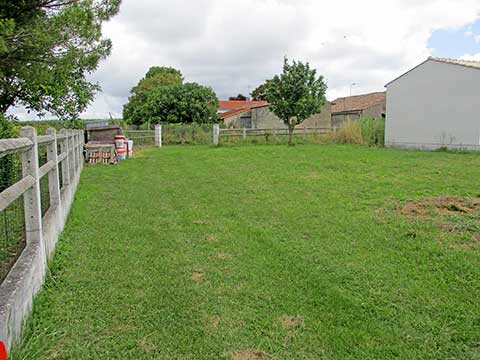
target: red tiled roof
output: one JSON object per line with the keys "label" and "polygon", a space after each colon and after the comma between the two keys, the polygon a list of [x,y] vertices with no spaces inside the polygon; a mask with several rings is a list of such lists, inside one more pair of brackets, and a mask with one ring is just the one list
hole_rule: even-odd
{"label": "red tiled roof", "polygon": [[386,103],[386,92],[377,92],[373,93],[355,96],[340,98],[337,99],[332,102],[332,113],[337,113],[341,112],[350,111],[363,110],[375,105]]}
{"label": "red tiled roof", "polygon": [[221,100],[219,105],[219,110],[229,110],[225,112],[218,115],[220,119],[225,119],[248,111],[254,108],[264,107],[271,105],[265,101],[223,101]]}
{"label": "red tiled roof", "polygon": [[222,110],[232,110],[250,107],[253,105],[265,104],[268,102],[262,101],[251,101],[231,100],[220,100],[219,103],[219,109]]}

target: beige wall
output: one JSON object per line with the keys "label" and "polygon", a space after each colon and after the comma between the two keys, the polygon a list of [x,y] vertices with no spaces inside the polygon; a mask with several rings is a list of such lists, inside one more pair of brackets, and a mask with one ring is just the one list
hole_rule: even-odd
{"label": "beige wall", "polygon": [[380,104],[374,105],[362,111],[362,117],[367,118],[372,118],[381,119],[383,114],[385,114],[386,110],[386,104],[384,103]]}
{"label": "beige wall", "polygon": [[[239,128],[243,127],[241,117],[251,117],[251,127],[261,129],[277,129],[286,128],[286,126],[274,113],[270,111],[268,107],[254,108],[251,111],[225,119],[225,124],[229,127],[234,127]],[[321,112],[304,121],[299,127],[324,128],[331,128],[331,104],[327,103],[323,107]]]}

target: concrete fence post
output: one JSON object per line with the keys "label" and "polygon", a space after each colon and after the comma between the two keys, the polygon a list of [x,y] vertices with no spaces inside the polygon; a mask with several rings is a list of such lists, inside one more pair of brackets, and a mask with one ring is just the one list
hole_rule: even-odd
{"label": "concrete fence post", "polygon": [[71,130],[67,130],[68,151],[69,168],[69,172],[70,184],[74,184],[75,182],[75,172],[76,170],[75,165],[75,161],[74,150],[75,152],[74,140],[73,131]]}
{"label": "concrete fence post", "polygon": [[66,154],[66,158],[62,161],[62,183],[64,187],[66,187],[70,184],[70,180],[69,176],[70,172],[69,148],[68,143],[69,145],[68,138],[68,134],[67,130],[63,129],[60,132],[65,138],[61,140],[60,146],[62,154]]}
{"label": "concrete fence post", "polygon": [[245,140],[247,137],[247,131],[245,127],[243,129],[243,139]]}
{"label": "concrete fence post", "polygon": [[35,184],[28,190],[24,194],[24,210],[25,222],[26,240],[27,244],[39,244],[43,263],[42,268],[45,264],[46,258],[46,251],[43,239],[42,228],[41,195],[40,190],[39,162],[38,155],[38,147],[36,133],[36,131],[33,127],[27,126],[20,129],[20,137],[24,137],[30,139],[33,144],[32,148],[22,154],[22,173],[23,177],[32,176],[35,180]]}
{"label": "concrete fence post", "polygon": [[158,125],[155,125],[155,146],[158,147],[162,147],[162,127],[160,124],[156,124]]}
{"label": "concrete fence post", "polygon": [[49,190],[50,202],[50,206],[55,207],[61,207],[60,184],[59,180],[58,159],[58,150],[57,141],[56,130],[52,128],[47,128],[46,132],[47,135],[51,135],[55,140],[47,145],[47,161],[53,161],[55,165],[53,169],[49,172],[48,177]]}
{"label": "concrete fence post", "polygon": [[80,172],[83,168],[84,164],[84,139],[84,132],[83,130],[79,130],[79,150],[80,168]]}
{"label": "concrete fence post", "polygon": [[220,129],[218,124],[214,124],[213,127],[213,144],[216,146],[218,146],[219,142],[219,137]]}

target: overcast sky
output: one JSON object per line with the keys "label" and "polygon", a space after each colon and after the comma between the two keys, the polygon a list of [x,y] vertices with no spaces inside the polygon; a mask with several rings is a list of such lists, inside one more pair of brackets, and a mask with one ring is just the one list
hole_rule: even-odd
{"label": "overcast sky", "polygon": [[[113,40],[113,51],[108,60],[102,62],[97,72],[91,75],[91,80],[99,83],[103,90],[82,117],[105,118],[110,111],[114,117],[120,117],[130,89],[152,65],[171,66],[181,70],[187,82],[196,82],[213,87],[220,99],[241,93],[246,94],[265,80],[280,72],[284,56],[309,62],[328,80],[328,99],[349,95],[351,83],[357,83],[351,88],[354,94],[383,90],[386,83],[431,55],[440,56],[480,58],[480,0],[335,0],[331,1],[303,0],[123,0],[119,15],[104,26],[104,34]],[[23,118],[34,117],[17,112]]]}

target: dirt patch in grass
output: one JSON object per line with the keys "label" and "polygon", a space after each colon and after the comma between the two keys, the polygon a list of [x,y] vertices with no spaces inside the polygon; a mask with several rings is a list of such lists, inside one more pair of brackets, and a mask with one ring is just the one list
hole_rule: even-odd
{"label": "dirt patch in grass", "polygon": [[304,318],[300,316],[284,316],[280,319],[282,326],[286,329],[290,329],[288,330],[300,328],[304,326]]}
{"label": "dirt patch in grass", "polygon": [[222,252],[223,253],[219,253],[214,256],[215,259],[222,260],[229,260],[231,259],[231,255],[227,254]]}
{"label": "dirt patch in grass", "polygon": [[208,234],[210,235],[207,235],[206,240],[209,242],[217,242],[218,240],[216,236],[212,234]]}
{"label": "dirt patch in grass", "polygon": [[232,355],[232,359],[235,360],[275,360],[276,358],[269,355],[265,353],[260,351],[250,350],[242,350],[244,351],[234,352]]}
{"label": "dirt patch in grass", "polygon": [[439,196],[435,197],[426,197],[410,201],[409,201],[398,211],[404,216],[416,218],[430,218],[435,215],[447,216],[452,215],[470,214],[474,215],[475,214],[480,215],[480,198],[469,198],[457,196]]}
{"label": "dirt patch in grass", "polygon": [[191,280],[196,281],[194,282],[199,282],[203,281],[204,277],[204,274],[199,272],[193,272],[192,277],[191,275]]}
{"label": "dirt patch in grass", "polygon": [[432,221],[443,231],[469,237],[471,240],[465,243],[452,245],[454,247],[472,247],[480,244],[480,198],[471,198],[456,196],[437,196],[435,197],[426,197],[413,200],[405,203],[397,209],[398,213],[412,220]]}

